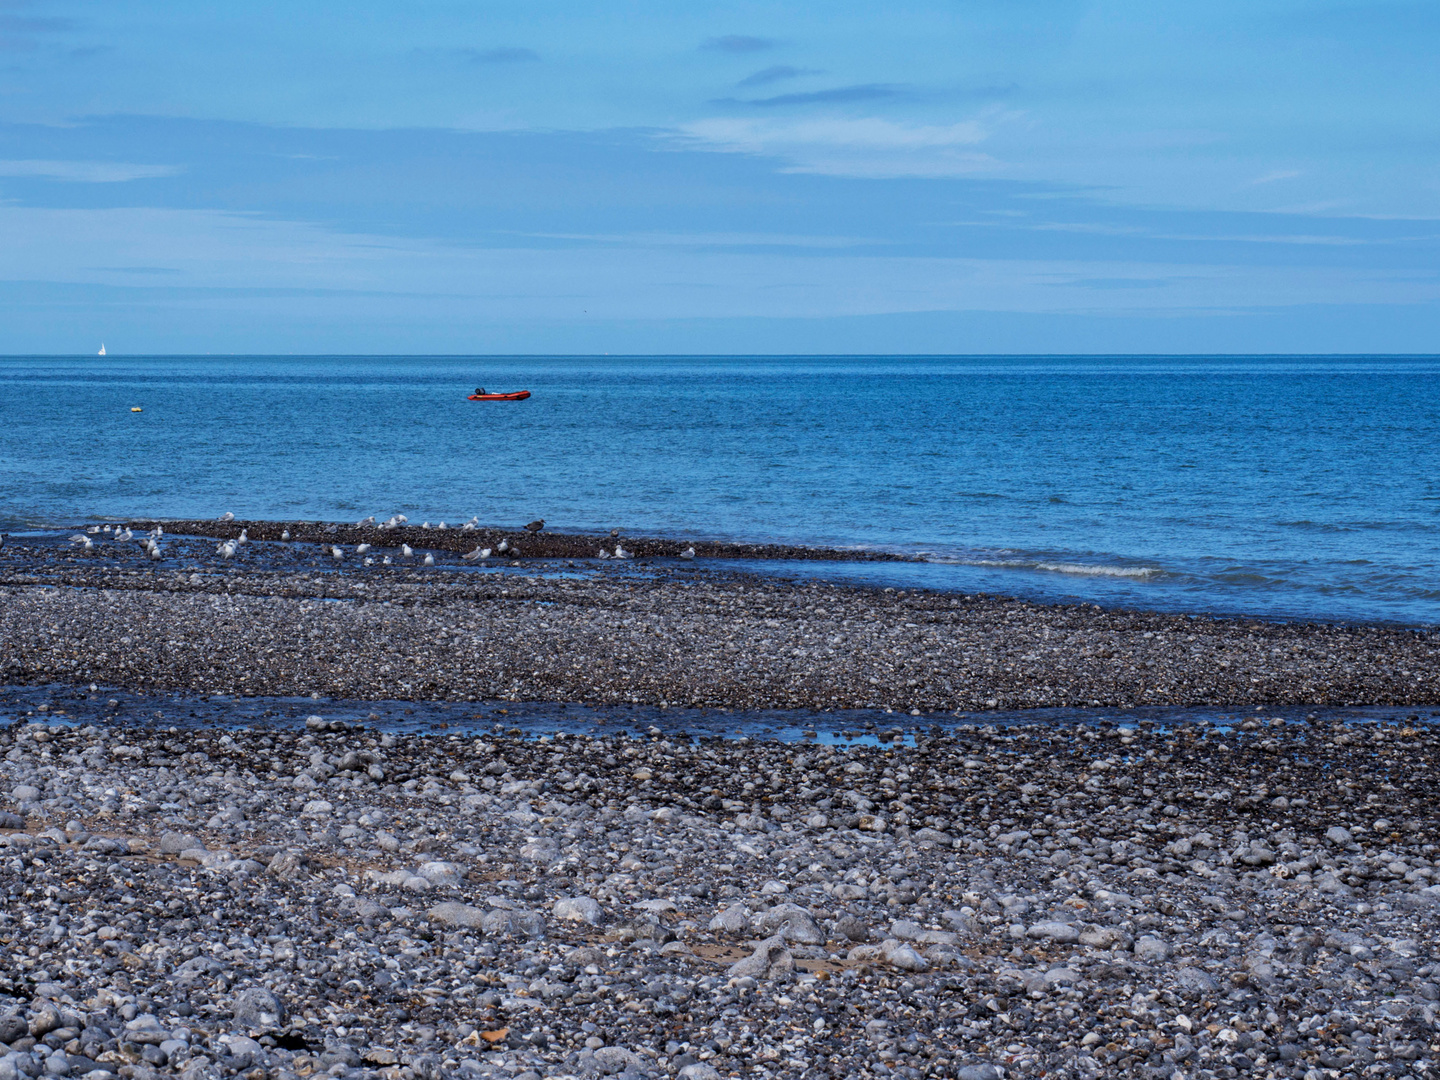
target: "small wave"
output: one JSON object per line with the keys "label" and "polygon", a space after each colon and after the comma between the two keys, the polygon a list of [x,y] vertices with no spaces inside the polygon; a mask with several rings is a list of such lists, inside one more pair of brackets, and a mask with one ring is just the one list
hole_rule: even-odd
{"label": "small wave", "polygon": [[931,557],[926,561],[987,568],[1033,570],[1086,576],[1142,579],[1165,573],[1160,568],[1137,566],[1112,566],[1088,564],[1026,560],[970,559],[950,559]]}
{"label": "small wave", "polygon": [[1134,578],[1145,578],[1163,572],[1156,568],[1125,566],[1105,566],[1068,563],[1042,563],[1034,564],[1036,569],[1054,572],[1090,576],[1104,576]]}

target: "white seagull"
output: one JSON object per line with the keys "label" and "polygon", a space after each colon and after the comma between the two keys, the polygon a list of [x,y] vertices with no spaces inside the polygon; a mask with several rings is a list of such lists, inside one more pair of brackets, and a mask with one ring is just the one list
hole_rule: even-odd
{"label": "white seagull", "polygon": [[82,546],[84,550],[90,550],[95,546],[86,534],[78,533],[70,536],[70,541],[74,544]]}
{"label": "white seagull", "polygon": [[219,521],[226,522],[234,520],[235,516],[233,512],[226,511],[218,519]]}
{"label": "white seagull", "polygon": [[372,525],[376,523],[376,519],[374,515],[369,516],[354,523],[358,527],[362,527],[366,525]]}
{"label": "white seagull", "polygon": [[287,542],[291,540],[291,535],[288,529],[284,529],[286,530],[282,530],[281,540]]}
{"label": "white seagull", "polygon": [[414,551],[410,545],[401,543],[401,556],[408,558],[414,556]]}
{"label": "white seagull", "polygon": [[424,565],[429,566],[435,566],[435,560],[432,553],[426,553],[424,560]]}
{"label": "white seagull", "polygon": [[237,539],[237,544],[244,544],[249,542],[248,533],[248,529],[243,528]]}
{"label": "white seagull", "polygon": [[344,551],[338,546],[332,545],[330,550],[332,557],[338,561],[344,559]]}
{"label": "white seagull", "polygon": [[370,550],[372,546],[367,543],[361,543],[356,546],[356,554],[360,554],[362,555]]}
{"label": "white seagull", "polygon": [[510,546],[507,539],[502,538],[495,550],[499,553],[503,554],[508,550]]}
{"label": "white seagull", "polygon": [[692,560],[696,558],[696,549],[692,546],[681,553],[679,557],[685,560]]}
{"label": "white seagull", "polygon": [[462,555],[462,559],[469,561],[474,561],[487,558],[490,554],[490,549],[477,547],[466,554]]}
{"label": "white seagull", "polygon": [[238,550],[238,546],[235,540],[227,540],[218,545],[216,551],[222,558],[227,559],[232,558]]}
{"label": "white seagull", "polygon": [[621,545],[617,544],[614,553],[614,557],[618,559],[626,559],[632,557],[632,553],[625,550]]}

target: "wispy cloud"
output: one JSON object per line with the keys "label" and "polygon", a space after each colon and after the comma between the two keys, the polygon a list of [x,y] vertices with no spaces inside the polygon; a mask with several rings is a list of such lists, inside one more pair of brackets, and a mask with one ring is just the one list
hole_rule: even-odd
{"label": "wispy cloud", "polygon": [[687,143],[720,151],[777,157],[787,163],[784,171],[875,178],[966,176],[994,170],[999,162],[974,148],[989,137],[991,126],[1006,116],[992,111],[978,118],[947,125],[904,124],[878,118],[825,118],[785,121],[751,118],[718,118],[696,122],[679,129],[678,136]]}
{"label": "wispy cloud", "polygon": [[1246,182],[1240,186],[1244,188],[1260,186],[1298,177],[1303,174],[1298,170],[1280,170],[1267,173]]}
{"label": "wispy cloud", "polygon": [[788,65],[775,65],[756,72],[739,81],[736,85],[742,87],[748,87],[765,85],[805,75],[818,74],[817,70],[803,69]]}
{"label": "wispy cloud", "polygon": [[76,24],[68,18],[9,13],[0,11],[0,51],[23,52],[38,48],[38,36],[67,33],[77,29]]}
{"label": "wispy cloud", "polygon": [[167,165],[149,165],[120,162],[88,161],[30,160],[0,160],[0,177],[27,178],[43,178],[68,182],[91,183],[110,183],[157,178],[175,175],[181,171],[179,167]]}
{"label": "wispy cloud", "polygon": [[763,51],[774,47],[778,43],[772,40],[755,36],[733,34],[711,38],[702,43],[701,48],[706,50],[742,54]]}
{"label": "wispy cloud", "polygon": [[810,235],[738,232],[703,232],[689,233],[636,232],[630,233],[517,233],[528,238],[638,247],[761,248],[840,249],[877,245],[885,242],[867,238],[835,235]]}
{"label": "wispy cloud", "polygon": [[472,63],[485,65],[533,62],[539,61],[539,55],[532,49],[521,47],[502,46],[485,49],[468,48],[459,50],[461,56]]}
{"label": "wispy cloud", "polygon": [[[1349,236],[1332,234],[1292,233],[1183,232],[1157,229],[1139,225],[1123,225],[1101,222],[1075,222],[1018,220],[1016,215],[1009,215],[1006,220],[986,219],[957,220],[944,223],[952,227],[977,227],[1039,232],[1051,232],[1189,243],[1224,243],[1334,247],[1386,246],[1435,242],[1436,236],[1428,234],[1395,236]],[[997,219],[1002,212],[988,211]]]}
{"label": "wispy cloud", "polygon": [[764,98],[739,100],[735,99],[723,99],[716,104],[743,105],[762,107],[777,107],[812,104],[838,104],[858,102],[894,97],[900,92],[898,87],[885,84],[864,84],[807,92],[791,93]]}

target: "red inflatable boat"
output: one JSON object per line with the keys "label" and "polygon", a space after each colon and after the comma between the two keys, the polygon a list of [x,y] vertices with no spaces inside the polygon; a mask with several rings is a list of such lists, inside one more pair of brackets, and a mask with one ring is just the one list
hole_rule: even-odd
{"label": "red inflatable boat", "polygon": [[496,393],[474,394],[468,396],[467,400],[472,401],[516,401],[528,399],[531,395],[531,391],[524,390],[510,393]]}

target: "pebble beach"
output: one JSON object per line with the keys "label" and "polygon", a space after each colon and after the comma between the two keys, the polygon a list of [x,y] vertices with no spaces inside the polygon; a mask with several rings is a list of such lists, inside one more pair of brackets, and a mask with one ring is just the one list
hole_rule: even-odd
{"label": "pebble beach", "polygon": [[[47,688],[0,738],[0,958],[0,1080],[13,1076],[370,1077],[965,1077],[1434,1076],[1440,988],[1435,786],[1436,637],[1426,630],[1170,615],[750,577],[726,571],[720,553],[682,565],[667,551],[601,567],[514,559],[478,572],[445,548],[436,566],[364,565],[361,553],[260,541],[218,560],[213,539],[168,539],[161,561],[112,545],[7,545],[0,553],[0,680]],[[100,724],[75,718],[106,707],[108,691],[487,703],[558,702],[726,709],[889,709],[909,726],[887,742],[801,743],[646,734],[395,733],[357,718],[177,726],[128,715]],[[1063,706],[1231,706],[1249,718],[1230,724],[986,724],[983,710]],[[1392,705],[1393,715],[1370,725],[1293,718],[1294,706]]]}

